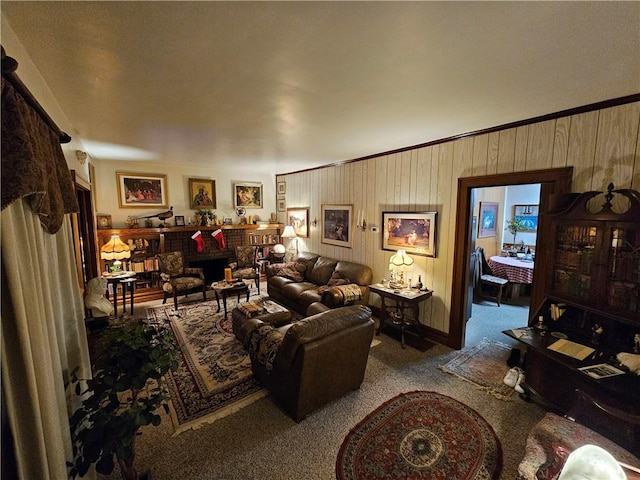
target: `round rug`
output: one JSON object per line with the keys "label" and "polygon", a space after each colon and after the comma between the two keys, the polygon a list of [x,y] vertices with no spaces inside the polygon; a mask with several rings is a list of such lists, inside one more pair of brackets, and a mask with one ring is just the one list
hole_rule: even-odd
{"label": "round rug", "polygon": [[500,443],[491,426],[476,411],[454,399],[434,392],[416,391],[401,394],[384,403],[355,426],[346,437],[339,451],[336,464],[336,479],[341,480],[361,480],[394,479],[490,480],[499,478],[502,464],[502,455]]}

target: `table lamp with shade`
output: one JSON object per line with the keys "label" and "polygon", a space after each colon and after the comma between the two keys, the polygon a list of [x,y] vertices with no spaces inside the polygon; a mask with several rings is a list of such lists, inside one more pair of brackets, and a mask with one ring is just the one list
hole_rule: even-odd
{"label": "table lamp with shade", "polygon": [[389,262],[389,270],[394,274],[393,277],[392,283],[400,287],[405,287],[404,273],[408,270],[412,268],[414,261],[406,252],[405,250],[398,250],[396,254],[392,255]]}
{"label": "table lamp with shade", "polygon": [[[295,238],[296,242],[295,255],[297,255],[298,251],[298,241],[296,233],[292,225],[287,225],[284,230],[281,236],[284,238]],[[294,257],[295,258],[293,253],[291,253],[290,256],[290,261],[292,261]],[[294,250],[291,247],[291,242],[290,245],[290,250]]]}
{"label": "table lamp with shade", "polygon": [[101,247],[101,258],[104,260],[113,260],[112,269],[113,272],[120,272],[122,264],[121,259],[130,258],[131,255],[129,246],[123,242],[117,234],[114,234],[109,241]]}

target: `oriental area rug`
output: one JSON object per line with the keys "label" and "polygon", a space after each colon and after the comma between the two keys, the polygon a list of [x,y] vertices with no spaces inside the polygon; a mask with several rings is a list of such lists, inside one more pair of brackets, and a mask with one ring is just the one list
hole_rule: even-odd
{"label": "oriental area rug", "polygon": [[236,304],[236,299],[227,299],[229,315],[225,318],[223,312],[217,313],[217,301],[211,301],[180,305],[177,313],[170,304],[147,309],[146,313],[147,321],[162,324],[168,324],[174,335],[179,348],[178,368],[168,374],[167,381],[171,399],[170,404],[171,415],[175,430],[174,435],[189,429],[194,429],[235,412],[258,399],[267,395],[267,391],[261,387],[252,375],[250,360],[243,347],[233,334],[230,313]]}
{"label": "oriental area rug", "polygon": [[471,383],[495,397],[502,400],[510,400],[516,391],[502,382],[509,368],[506,362],[511,352],[511,347],[505,344],[485,338],[474,346],[460,351],[447,363],[439,368],[443,371]]}
{"label": "oriental area rug", "polygon": [[336,479],[341,480],[421,479],[440,480],[485,480],[498,479],[502,466],[502,451],[499,441],[492,428],[476,411],[452,398],[433,392],[415,391],[401,394],[384,403],[366,417],[350,431],[341,445],[336,462]]}

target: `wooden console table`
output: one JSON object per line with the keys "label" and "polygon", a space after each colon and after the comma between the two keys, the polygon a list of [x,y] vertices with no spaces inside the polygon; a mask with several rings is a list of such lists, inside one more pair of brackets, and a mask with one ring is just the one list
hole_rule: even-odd
{"label": "wooden console table", "polygon": [[[390,323],[395,326],[400,328],[401,334],[401,346],[405,349],[404,334],[408,328],[410,332],[419,336],[418,326],[419,322],[419,305],[430,298],[434,292],[429,290],[424,291],[414,290],[403,290],[393,289],[380,284],[369,285],[370,291],[378,294],[381,298],[381,307],[382,313],[377,333],[380,334],[384,325]],[[394,304],[389,306],[391,310],[388,309],[386,300],[390,300]],[[404,310],[409,310],[413,315],[407,316]]]}

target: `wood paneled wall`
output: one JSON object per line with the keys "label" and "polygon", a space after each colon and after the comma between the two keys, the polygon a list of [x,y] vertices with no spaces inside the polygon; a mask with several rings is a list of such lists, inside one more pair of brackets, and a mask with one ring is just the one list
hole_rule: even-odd
{"label": "wood paneled wall", "polygon": [[[415,256],[414,279],[421,273],[423,283],[435,293],[422,310],[421,323],[446,333],[449,331],[452,284],[457,185],[458,178],[574,166],[573,191],[604,190],[610,181],[618,188],[640,189],[640,101],[462,138],[446,142],[333,166],[277,176],[277,181],[286,180],[286,207],[310,207],[310,220],[317,219],[319,225],[310,227],[309,238],[299,240],[299,249],[369,265],[374,270],[374,282],[382,279],[386,272],[389,259],[393,252],[382,250],[382,232],[352,230],[353,248],[349,249],[321,243],[321,205],[325,203],[352,204],[355,212],[362,209],[367,224],[380,226],[383,211],[438,211],[437,258]],[[279,213],[279,221],[285,221],[285,213]]]}

